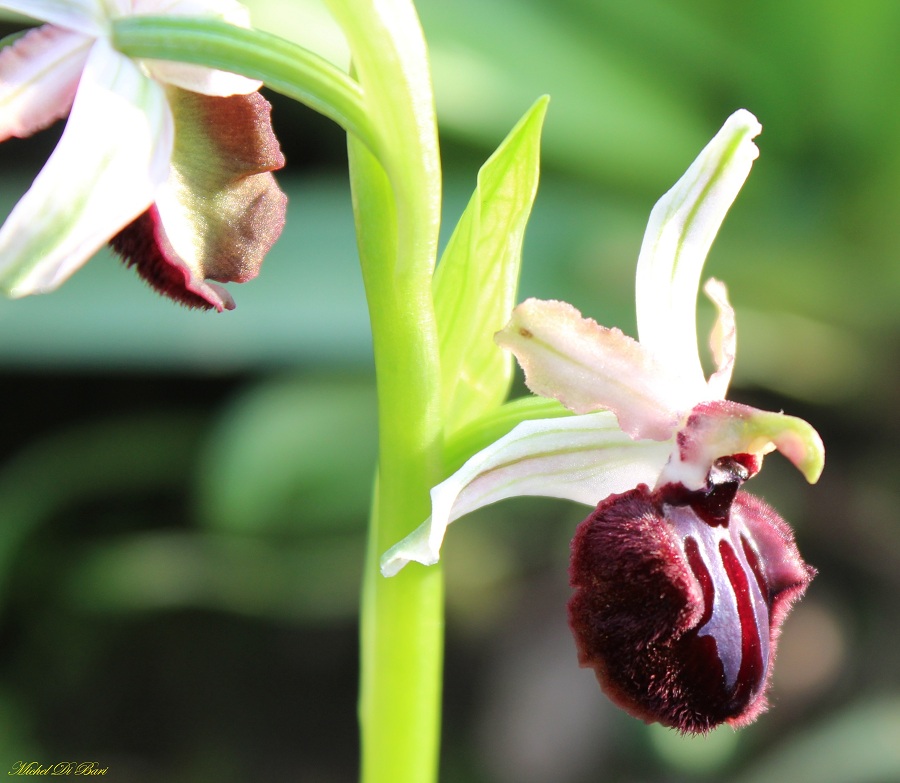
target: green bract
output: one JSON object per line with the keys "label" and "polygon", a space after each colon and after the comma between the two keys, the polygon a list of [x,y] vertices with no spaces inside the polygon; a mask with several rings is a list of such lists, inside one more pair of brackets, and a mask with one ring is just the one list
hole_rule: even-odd
{"label": "green bract", "polygon": [[451,432],[499,406],[507,395],[513,372],[512,356],[494,344],[493,336],[506,322],[515,302],[524,233],[538,185],[541,129],[548,102],[546,96],[535,103],[479,171],[476,188],[446,247],[434,278],[435,313],[439,332],[445,426]]}

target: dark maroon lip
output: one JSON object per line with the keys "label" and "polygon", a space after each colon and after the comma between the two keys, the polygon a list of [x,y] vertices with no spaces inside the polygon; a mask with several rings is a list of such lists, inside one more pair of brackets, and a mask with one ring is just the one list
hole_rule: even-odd
{"label": "dark maroon lip", "polygon": [[579,527],[572,542],[570,580],[575,592],[569,602],[569,617],[582,666],[593,668],[604,691],[613,701],[635,717],[692,733],[703,733],[724,722],[741,727],[766,710],[766,692],[775,655],[779,627],[794,600],[801,596],[815,572],[801,560],[789,526],[765,503],[738,489],[749,473],[739,456],[716,463],[703,490],[694,492],[672,483],[652,492],[646,485],[605,499]]}

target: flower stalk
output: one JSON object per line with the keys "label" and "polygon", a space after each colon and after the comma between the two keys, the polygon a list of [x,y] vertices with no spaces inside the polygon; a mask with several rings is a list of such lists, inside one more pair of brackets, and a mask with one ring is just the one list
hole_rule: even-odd
{"label": "flower stalk", "polygon": [[130,57],[169,60],[234,71],[264,82],[268,88],[300,102],[331,119],[372,148],[376,146],[374,129],[363,102],[362,91],[358,83],[327,60],[297,44],[260,30],[240,28],[220,21],[170,17],[140,16],[114,19],[112,40],[117,49]]}
{"label": "flower stalk", "polygon": [[440,218],[441,188],[436,122],[424,41],[412,2],[401,0],[375,4],[366,0],[334,0],[328,4],[350,43],[354,73],[362,87],[367,113],[378,137],[374,148],[352,136],[348,137],[350,174],[360,258],[369,309],[375,359],[379,414],[379,451],[378,474],[363,581],[361,632],[361,687],[359,709],[362,739],[361,779],[366,783],[429,781],[437,778],[439,746],[443,652],[443,579],[441,571],[412,570],[407,580],[393,586],[379,574],[379,556],[398,534],[411,530],[428,507],[428,490],[440,476],[443,425],[438,337],[431,288]]}

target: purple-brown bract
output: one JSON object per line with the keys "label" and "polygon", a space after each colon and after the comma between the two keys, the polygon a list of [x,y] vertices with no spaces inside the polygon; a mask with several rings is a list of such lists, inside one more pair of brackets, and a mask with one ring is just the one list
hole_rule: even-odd
{"label": "purple-brown bract", "polygon": [[724,722],[740,727],[754,720],[766,707],[766,694],[780,625],[794,601],[801,596],[816,572],[800,558],[789,526],[765,503],[737,489],[748,474],[740,458],[721,460],[711,471],[706,491],[689,491],[673,483],[651,492],[646,485],[606,498],[579,527],[573,540],[570,579],[575,592],[569,603],[569,617],[582,666],[593,668],[602,687],[611,700],[636,717],[692,733],[703,733]]}

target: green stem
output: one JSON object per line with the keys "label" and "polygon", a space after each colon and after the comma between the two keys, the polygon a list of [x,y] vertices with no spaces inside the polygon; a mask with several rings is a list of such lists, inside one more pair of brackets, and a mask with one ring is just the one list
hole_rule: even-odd
{"label": "green stem", "polygon": [[360,716],[362,736],[362,780],[366,783],[425,783],[435,779],[439,749],[443,635],[443,584],[441,568],[408,568],[396,578],[386,579],[378,571],[381,554],[429,516],[428,491],[440,477],[441,433],[439,366],[428,275],[393,275],[383,254],[399,247],[394,194],[384,170],[364,146],[351,140],[349,148],[359,243],[371,319],[379,400],[379,478],[372,516],[364,577],[361,631],[361,671]]}
{"label": "green stem", "polygon": [[380,576],[380,555],[424,520],[430,512],[428,490],[439,480],[441,465],[440,379],[429,270],[407,266],[404,274],[395,273],[398,258],[411,239],[402,236],[402,224],[398,222],[396,196],[385,171],[365,147],[351,139],[349,148],[359,244],[371,320],[379,401],[379,482],[373,509],[363,584],[360,715],[362,738],[362,780],[366,783],[425,783],[436,779],[439,748],[443,651],[443,582],[441,568],[412,568],[392,580]]}
{"label": "green stem", "polygon": [[264,82],[271,89],[306,105],[333,120],[377,153],[379,140],[365,105],[362,90],[357,82],[330,62],[294,43],[258,30],[240,28],[213,20],[165,17],[137,16],[118,19],[113,22],[113,45],[127,56],[138,58],[172,60],[235,72]]}
{"label": "green stem", "polygon": [[360,255],[371,320],[379,401],[379,482],[373,508],[363,586],[360,715],[362,739],[362,780],[366,783],[426,783],[436,780],[439,754],[443,655],[443,580],[441,568],[410,568],[390,580],[379,575],[380,555],[424,521],[430,512],[429,491],[440,479],[443,423],[439,347],[432,295],[432,275],[436,258],[441,196],[440,168],[430,76],[421,29],[411,0],[328,0],[329,7],[345,33],[353,55],[354,71],[364,91],[371,118],[380,135],[377,157],[352,137],[349,141],[349,159]]}

